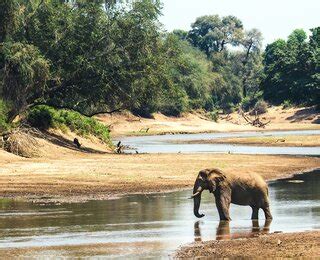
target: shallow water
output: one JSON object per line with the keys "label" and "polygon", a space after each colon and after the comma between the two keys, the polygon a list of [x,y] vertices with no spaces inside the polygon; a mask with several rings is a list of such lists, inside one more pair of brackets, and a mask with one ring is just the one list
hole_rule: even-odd
{"label": "shallow water", "polygon": [[123,145],[128,146],[133,149],[127,149],[126,152],[153,153],[203,153],[210,152],[219,153],[264,154],[275,154],[298,155],[320,155],[320,147],[279,147],[257,146],[222,144],[195,144],[173,143],[179,141],[202,140],[210,140],[219,138],[238,137],[248,137],[271,136],[305,135],[320,135],[320,130],[301,130],[297,131],[278,131],[256,132],[243,132],[221,133],[184,134],[170,135],[143,136],[133,137],[124,137],[115,139],[114,142],[121,141]]}
{"label": "shallow water", "polygon": [[[106,248],[112,245],[112,251],[101,256],[118,257],[164,257],[169,255],[182,244],[200,240],[227,239],[251,236],[260,232],[273,232],[277,231],[290,232],[320,229],[320,170],[308,174],[295,176],[294,178],[276,181],[269,184],[271,201],[271,209],[274,219],[271,223],[265,223],[263,213],[260,212],[260,226],[250,220],[251,212],[250,207],[231,205],[231,225],[219,221],[212,194],[204,192],[200,212],[207,215],[200,220],[193,216],[193,201],[186,198],[190,196],[191,190],[164,194],[126,196],[118,200],[100,201],[92,201],[80,204],[46,205],[45,206],[5,199],[0,201],[0,249],[6,249],[19,247],[73,245],[107,243]],[[48,251],[38,250],[33,256],[41,256],[46,253],[53,255],[75,256],[67,250],[56,250],[52,249]],[[77,252],[77,256],[96,255],[84,248],[82,253]]]}

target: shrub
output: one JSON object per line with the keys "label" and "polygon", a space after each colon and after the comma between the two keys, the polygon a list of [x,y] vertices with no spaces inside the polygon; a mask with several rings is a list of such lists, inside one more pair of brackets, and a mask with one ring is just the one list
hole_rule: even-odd
{"label": "shrub", "polygon": [[9,126],[8,121],[7,123],[8,117],[7,119],[8,108],[5,102],[1,99],[0,100],[0,133],[5,131],[8,130]]}
{"label": "shrub", "polygon": [[226,114],[230,114],[234,112],[235,111],[235,107],[233,103],[229,103],[225,104],[222,108],[224,113]]}
{"label": "shrub", "polygon": [[268,104],[263,100],[259,100],[255,105],[253,111],[249,114],[258,114],[258,115],[266,113],[268,109]]}
{"label": "shrub", "polygon": [[54,126],[54,117],[58,118],[57,117],[56,114],[56,110],[48,106],[44,106],[43,105],[32,108],[30,112],[28,113],[27,118],[28,123],[32,126],[44,130]]}
{"label": "shrub", "polygon": [[180,91],[175,89],[170,93],[166,95],[160,103],[160,107],[159,111],[165,115],[170,116],[180,116],[182,112],[186,112],[189,108],[188,99],[185,92],[184,91]]}
{"label": "shrub", "polygon": [[110,142],[109,128],[104,125],[93,118],[84,116],[77,112],[72,111],[68,110],[57,110],[51,107],[43,105],[32,108],[27,115],[27,121],[31,126],[39,128],[44,130],[50,128],[58,128],[63,130],[67,127],[72,131],[82,136],[94,135],[101,140],[107,143],[111,143]]}
{"label": "shrub", "polygon": [[291,101],[287,100],[285,100],[282,104],[283,109],[287,109],[293,107],[293,103],[292,105]]}
{"label": "shrub", "polygon": [[214,110],[210,112],[209,113],[209,118],[215,122],[217,122],[219,118],[219,114],[218,110]]}
{"label": "shrub", "polygon": [[250,97],[246,97],[242,99],[241,104],[241,108],[246,112],[247,112],[251,109],[255,107],[255,106],[258,101],[258,100],[259,99]]}

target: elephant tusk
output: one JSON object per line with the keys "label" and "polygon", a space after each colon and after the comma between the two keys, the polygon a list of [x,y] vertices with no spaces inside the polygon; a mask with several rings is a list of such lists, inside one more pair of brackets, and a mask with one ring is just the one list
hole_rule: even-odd
{"label": "elephant tusk", "polygon": [[192,199],[198,195],[203,191],[201,190],[199,191],[198,191],[192,195],[189,199]]}

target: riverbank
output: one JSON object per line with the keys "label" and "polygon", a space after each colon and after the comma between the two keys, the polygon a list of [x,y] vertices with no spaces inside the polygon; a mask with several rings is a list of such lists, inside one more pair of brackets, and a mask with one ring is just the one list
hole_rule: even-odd
{"label": "riverbank", "polygon": [[311,157],[252,155],[218,154],[139,154],[129,155],[81,153],[64,154],[63,158],[58,152],[55,157],[47,158],[35,158],[29,159],[16,156],[0,150],[0,197],[20,198],[42,203],[52,202],[56,203],[106,199],[133,193],[149,193],[170,191],[191,188],[199,170],[210,167],[216,167],[223,170],[240,174],[247,172],[254,172],[260,174],[267,180],[291,176],[294,173],[320,168],[320,158]]}
{"label": "riverbank", "polygon": [[315,258],[320,257],[320,232],[314,231],[316,232],[311,232],[279,234],[266,234],[258,237],[225,241],[217,241],[197,242],[180,248],[174,258],[196,258],[200,257],[207,258],[259,258],[263,257],[272,258],[304,258],[309,257]]}
{"label": "riverbank", "polygon": [[226,138],[222,138],[202,140],[191,140],[175,142],[175,143],[192,144],[226,144],[239,145],[262,146],[285,147],[320,147],[320,135],[308,135],[310,136],[302,135],[293,135],[291,136],[272,136],[250,137],[242,137]]}
{"label": "riverbank", "polygon": [[[320,113],[313,108],[294,108],[284,109],[280,106],[269,107],[268,112],[260,116],[261,122],[270,122],[263,128],[258,128],[251,125],[240,115],[236,112],[226,115],[219,115],[217,122],[212,121],[204,112],[185,113],[180,117],[168,117],[158,113],[154,114],[152,118],[143,118],[135,116],[128,112],[116,113],[109,115],[101,115],[96,117],[102,122],[110,127],[112,136],[149,135],[175,134],[182,133],[198,133],[219,132],[254,131],[289,130],[303,130],[320,129]],[[249,117],[255,117],[245,114]]]}

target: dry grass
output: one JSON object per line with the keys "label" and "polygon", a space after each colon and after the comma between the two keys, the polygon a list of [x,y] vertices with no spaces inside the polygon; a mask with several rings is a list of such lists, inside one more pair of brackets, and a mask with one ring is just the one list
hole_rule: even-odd
{"label": "dry grass", "polygon": [[6,136],[3,143],[3,148],[7,151],[13,154],[28,158],[37,157],[39,156],[39,152],[40,144],[37,139],[33,136],[35,129],[22,128],[18,128]]}

